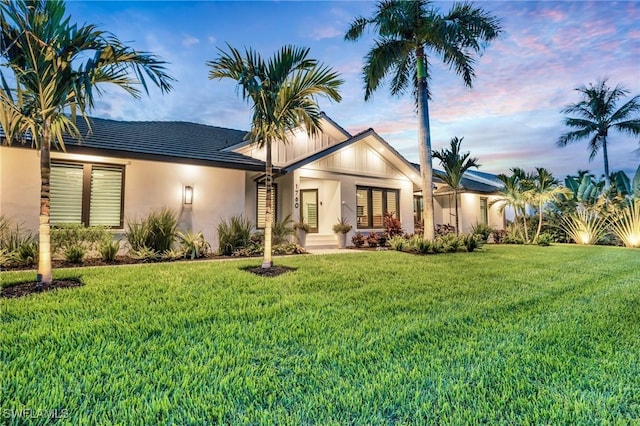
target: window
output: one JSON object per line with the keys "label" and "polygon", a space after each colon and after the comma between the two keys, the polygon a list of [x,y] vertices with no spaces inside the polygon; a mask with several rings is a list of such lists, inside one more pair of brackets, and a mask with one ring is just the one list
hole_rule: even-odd
{"label": "window", "polygon": [[388,212],[393,214],[399,218],[399,190],[393,189],[387,189],[358,186],[356,190],[356,206],[357,228],[383,228],[383,221],[384,213]]}
{"label": "window", "polygon": [[[265,229],[266,200],[266,185],[263,183],[258,183],[257,190],[257,204],[256,227],[259,229]],[[277,185],[272,185],[272,205],[273,221],[277,220]]]}
{"label": "window", "polygon": [[124,166],[114,165],[52,162],[50,183],[51,205],[50,219],[52,225],[68,223],[81,224],[88,226],[102,226],[119,228],[123,227],[123,198]]}
{"label": "window", "polygon": [[423,211],[424,206],[423,203],[423,197],[420,195],[414,195],[413,198],[413,208],[414,220],[414,224],[418,224],[422,221]]}
{"label": "window", "polygon": [[480,223],[483,224],[487,225],[488,223],[488,199],[484,197],[480,197]]}

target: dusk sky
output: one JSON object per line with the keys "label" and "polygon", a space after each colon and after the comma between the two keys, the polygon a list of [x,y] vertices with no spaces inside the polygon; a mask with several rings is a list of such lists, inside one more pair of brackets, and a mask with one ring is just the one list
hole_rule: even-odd
{"label": "dusk sky", "polygon": [[[575,88],[608,76],[610,85],[621,83],[634,95],[640,93],[640,1],[539,1],[478,1],[480,5],[502,19],[504,32],[501,38],[488,47],[476,65],[476,77],[473,89],[466,88],[461,78],[442,64],[439,58],[432,58],[431,102],[430,106],[433,148],[447,146],[453,136],[464,137],[463,148],[479,158],[482,171],[500,173],[516,166],[532,171],[536,167],[547,167],[559,178],[587,168],[598,175],[603,173],[602,154],[589,163],[586,141],[563,148],[556,147],[555,141],[567,129],[563,126],[561,108],[581,99]],[[266,57],[286,44],[311,47],[311,56],[339,71],[345,81],[342,90],[343,101],[339,105],[322,99],[320,106],[330,117],[353,134],[372,127],[410,161],[418,162],[417,123],[413,100],[409,96],[392,98],[386,85],[365,103],[361,72],[364,56],[372,45],[373,35],[367,35],[357,42],[345,42],[343,36],[350,22],[359,15],[369,17],[376,3],[367,1],[267,1],[251,2],[185,1],[141,2],[119,1],[71,1],[67,6],[74,22],[96,24],[138,49],[153,52],[169,62],[168,72],[177,79],[173,92],[164,96],[156,91],[139,102],[120,91],[108,91],[91,115],[121,120],[177,120],[245,130],[250,127],[250,107],[239,98],[233,81],[209,81],[206,61],[218,57],[217,48],[226,48],[226,42],[237,48],[252,47]],[[632,174],[640,162],[638,139],[612,132],[609,137],[610,168]],[[453,3],[436,1],[435,6],[446,12]]]}

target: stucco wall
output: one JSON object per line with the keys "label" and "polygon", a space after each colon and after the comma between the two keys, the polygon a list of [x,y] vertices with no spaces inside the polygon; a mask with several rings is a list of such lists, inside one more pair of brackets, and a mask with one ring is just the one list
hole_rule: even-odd
{"label": "stucco wall", "polygon": [[[221,219],[244,212],[245,204],[245,171],[150,161],[129,160],[116,158],[66,154],[54,152],[51,159],[64,159],[77,161],[114,164],[123,164],[125,168],[124,213],[125,222],[138,219],[159,208],[166,207],[173,209],[180,214],[181,228],[202,232],[213,248],[217,248],[217,225]],[[27,149],[0,147],[0,214],[4,214],[23,223],[28,230],[37,231],[40,181],[39,174],[39,158],[36,151]],[[185,206],[183,202],[184,186],[192,186],[194,192],[192,206]]]}

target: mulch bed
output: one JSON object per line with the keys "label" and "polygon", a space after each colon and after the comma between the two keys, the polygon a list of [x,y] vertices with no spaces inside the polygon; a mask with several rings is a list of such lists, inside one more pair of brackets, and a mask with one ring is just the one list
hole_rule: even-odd
{"label": "mulch bed", "polygon": [[32,294],[55,290],[55,289],[78,287],[84,285],[79,278],[71,278],[65,279],[53,280],[51,284],[43,284],[41,289],[37,289],[35,281],[20,283],[4,288],[0,289],[0,298],[16,298],[26,296]]}
{"label": "mulch bed", "polygon": [[241,269],[246,271],[260,276],[271,277],[275,277],[291,271],[294,271],[298,268],[294,268],[283,266],[273,266],[269,268],[263,268],[260,266],[256,267],[246,267]]}

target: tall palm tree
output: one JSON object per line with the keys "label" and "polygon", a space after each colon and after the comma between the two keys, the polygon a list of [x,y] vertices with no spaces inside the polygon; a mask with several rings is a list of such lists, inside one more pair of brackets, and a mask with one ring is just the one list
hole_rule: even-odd
{"label": "tall palm tree", "polygon": [[271,146],[277,139],[285,142],[293,130],[303,125],[309,137],[317,134],[320,129],[320,110],[317,104],[317,97],[325,97],[338,102],[342,99],[338,89],[343,82],[337,73],[316,60],[308,58],[309,49],[292,46],[284,46],[266,61],[253,49],[245,49],[244,56],[235,48],[228,46],[229,52],[219,50],[219,57],[206,63],[211,67],[209,79],[220,79],[227,78],[237,81],[242,91],[242,98],[250,102],[253,111],[251,129],[249,133],[249,141],[266,150],[266,167],[265,188],[266,192],[265,213],[265,242],[263,268],[272,267],[272,188],[273,172]]}
{"label": "tall palm tree", "polygon": [[538,167],[531,179],[530,199],[536,204],[536,208],[538,211],[538,224],[536,233],[533,239],[534,244],[537,241],[541,231],[543,220],[543,210],[546,203],[556,200],[562,195],[569,196],[571,191],[563,187],[558,185],[558,180],[554,178],[552,174],[547,169]]}
{"label": "tall palm tree", "polygon": [[608,137],[610,129],[634,136],[640,136],[640,95],[636,95],[619,108],[617,108],[618,100],[631,92],[618,85],[613,89],[606,85],[607,79],[603,79],[587,86],[581,86],[575,90],[581,92],[583,98],[580,102],[568,105],[561,112],[565,114],[574,114],[579,117],[566,117],[564,121],[566,126],[577,129],[563,134],[557,141],[558,146],[563,147],[570,143],[588,139],[590,155],[588,160],[592,161],[602,148],[604,163],[604,173],[607,184],[610,184],[609,164],[607,147]]}
{"label": "tall palm tree", "polygon": [[0,100],[1,106],[0,121],[8,143],[29,138],[40,154],[41,186],[40,205],[38,278],[45,284],[52,282],[50,239],[50,151],[53,143],[64,150],[63,134],[66,133],[76,138],[82,137],[74,121],[79,113],[89,124],[88,113],[94,107],[94,99],[102,93],[101,86],[108,83],[119,86],[138,99],[142,91],[147,92],[147,79],[165,92],[171,90],[172,79],[165,71],[165,63],[155,56],[127,47],[112,34],[99,30],[93,25],[78,26],[70,23],[63,0],[15,0],[0,3]]}
{"label": "tall palm tree", "polygon": [[363,74],[365,86],[365,100],[369,100],[372,94],[386,77],[391,75],[391,94],[395,96],[404,94],[410,87],[416,100],[418,115],[418,133],[420,168],[423,198],[424,236],[428,239],[434,239],[434,227],[431,137],[428,102],[430,92],[428,85],[431,73],[428,54],[435,55],[462,77],[466,86],[471,87],[475,74],[474,69],[475,57],[501,33],[500,20],[484,10],[469,3],[455,3],[447,14],[441,14],[430,0],[403,1],[399,0],[384,0],[379,2],[373,16],[369,18],[359,17],[352,22],[344,39],[355,41],[363,35],[366,28],[372,28],[378,37],[374,45],[367,54]]}
{"label": "tall palm tree", "polygon": [[453,190],[455,202],[456,234],[459,234],[459,217],[458,213],[459,207],[458,203],[459,191],[462,187],[461,183],[464,173],[472,167],[478,168],[480,165],[477,158],[470,158],[470,152],[461,153],[460,149],[463,138],[453,137],[450,142],[450,147],[447,149],[442,148],[433,152],[433,157],[439,159],[445,173],[438,172],[434,173],[442,180]]}

